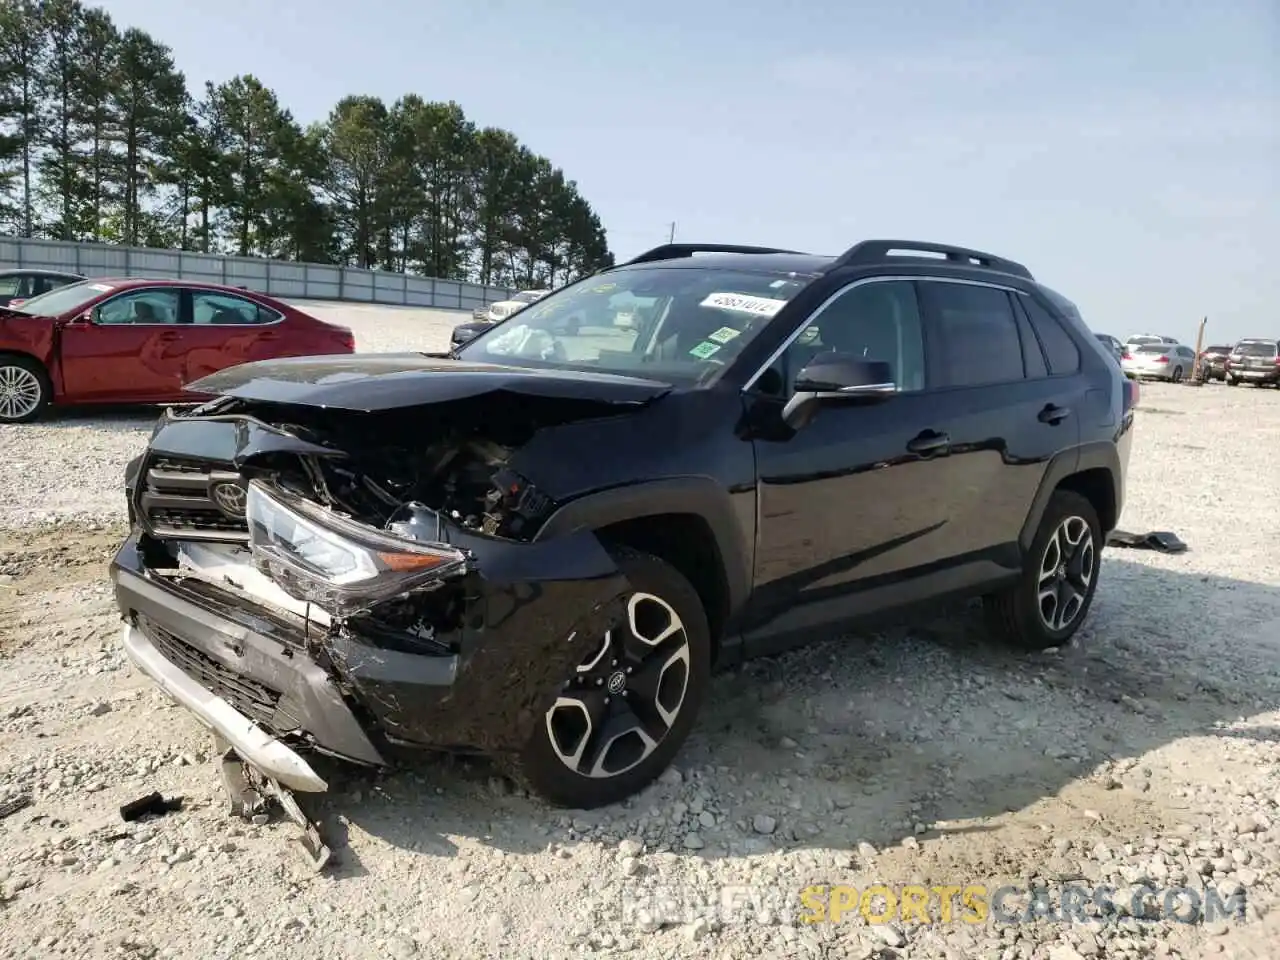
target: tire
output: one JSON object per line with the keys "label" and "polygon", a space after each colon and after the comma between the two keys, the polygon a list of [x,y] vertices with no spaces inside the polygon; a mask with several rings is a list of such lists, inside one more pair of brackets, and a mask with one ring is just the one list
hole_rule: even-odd
{"label": "tire", "polygon": [[52,398],[52,386],[47,373],[42,364],[32,358],[14,355],[0,355],[0,423],[16,424],[30,422],[40,417]]}
{"label": "tire", "polygon": [[[680,572],[658,557],[621,547],[613,554],[633,589],[624,599],[627,612],[610,633],[615,641],[646,647],[637,635],[661,636],[673,612],[684,628],[661,643],[627,678],[620,669],[628,660],[619,648],[598,647],[556,695],[522,751],[498,760],[511,778],[553,805],[577,809],[590,809],[622,801],[652,782],[670,764],[690,732],[708,689],[711,661],[711,641],[706,615],[697,592]],[[635,729],[600,743],[589,736],[596,723],[586,704],[610,714],[608,722],[624,725],[639,715],[630,707],[645,704],[644,716],[666,730],[650,747]],[[683,657],[684,695],[677,697]],[[634,684],[641,671],[648,673],[647,685]],[[640,621],[641,630],[633,631],[629,625]],[[615,686],[620,675],[625,689]],[[650,689],[655,697],[643,696]]]}
{"label": "tire", "polygon": [[[1051,497],[1024,562],[1024,568],[1016,583],[1004,591],[984,597],[984,606],[989,628],[997,639],[1013,647],[1026,650],[1040,650],[1067,644],[1088,615],[1097,586],[1103,540],[1097,513],[1090,501],[1074,491],[1058,490]],[[1080,535],[1077,548],[1083,549],[1086,542],[1091,544],[1091,560],[1086,562],[1088,579],[1082,588],[1080,576],[1071,577],[1074,558],[1067,562],[1068,576],[1059,580],[1063,564],[1056,562],[1050,587],[1060,586],[1075,593],[1075,603],[1059,600],[1063,593],[1056,593],[1052,614],[1046,616],[1041,600],[1042,571],[1054,548],[1063,542],[1060,537],[1063,533]],[[1061,618],[1053,614],[1070,614],[1061,625],[1055,626]]]}
{"label": "tire", "polygon": [[1181,382],[1183,378],[1183,368],[1179,366],[1174,369],[1171,380],[1175,383]]}
{"label": "tire", "polygon": [[1237,378],[1229,377],[1225,377],[1224,379],[1227,385],[1233,387],[1238,386],[1240,382]]}

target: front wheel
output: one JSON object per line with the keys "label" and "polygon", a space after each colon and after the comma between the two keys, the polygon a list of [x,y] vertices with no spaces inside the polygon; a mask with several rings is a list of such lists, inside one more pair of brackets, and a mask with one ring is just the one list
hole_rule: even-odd
{"label": "front wheel", "polygon": [[48,376],[41,364],[33,359],[19,356],[0,356],[0,423],[25,423],[37,418],[51,399],[52,390]]}
{"label": "front wheel", "polygon": [[1087,615],[1097,587],[1102,536],[1096,511],[1088,499],[1073,491],[1059,489],[1050,498],[1017,582],[1002,592],[983,598],[990,630],[1002,641],[1022,649],[1039,650],[1066,644],[1077,631]]}
{"label": "front wheel", "polygon": [[558,806],[589,809],[621,801],[649,784],[669,765],[691,729],[706,693],[710,673],[711,643],[707,619],[698,594],[682,574],[660,558],[624,548],[617,553],[618,565],[631,584],[618,616],[559,690],[522,751],[504,761],[509,774],[532,792]]}

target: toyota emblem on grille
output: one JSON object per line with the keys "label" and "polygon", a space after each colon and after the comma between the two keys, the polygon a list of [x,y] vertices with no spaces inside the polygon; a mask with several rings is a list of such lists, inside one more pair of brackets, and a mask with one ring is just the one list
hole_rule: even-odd
{"label": "toyota emblem on grille", "polygon": [[213,486],[211,492],[211,498],[216,506],[227,516],[238,519],[245,517],[246,501],[246,492],[238,483],[231,481],[223,481]]}

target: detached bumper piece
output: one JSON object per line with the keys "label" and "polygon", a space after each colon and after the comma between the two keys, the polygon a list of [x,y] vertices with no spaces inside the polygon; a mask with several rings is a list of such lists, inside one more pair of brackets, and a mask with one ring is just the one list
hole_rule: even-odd
{"label": "detached bumper piece", "polygon": [[291,791],[281,786],[278,781],[246,762],[227,741],[215,734],[215,746],[219,756],[219,772],[230,806],[232,815],[253,822],[266,817],[271,802],[275,801],[302,831],[297,840],[308,861],[317,872],[323,870],[332,860],[332,851],[322,837],[319,823],[308,817]]}

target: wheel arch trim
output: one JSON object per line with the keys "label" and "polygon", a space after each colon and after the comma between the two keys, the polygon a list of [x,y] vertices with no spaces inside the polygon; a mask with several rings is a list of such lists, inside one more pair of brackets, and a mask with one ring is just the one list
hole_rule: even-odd
{"label": "wheel arch trim", "polygon": [[535,542],[586,530],[597,530],[619,522],[666,514],[694,514],[706,522],[714,539],[720,556],[728,592],[730,616],[744,607],[751,590],[752,553],[746,536],[734,513],[729,493],[712,478],[704,476],[685,476],[646,481],[597,491],[569,501],[553,512],[534,538]]}
{"label": "wheel arch trim", "polygon": [[[1049,462],[1037,490],[1019,536],[1019,543],[1024,552],[1029,551],[1050,499],[1063,481],[1087,471],[1100,469],[1106,472],[1110,479],[1112,496],[1118,516],[1122,501],[1122,493],[1118,480],[1122,470],[1119,452],[1115,444],[1107,441],[1097,441],[1059,452]],[[1111,531],[1103,529],[1103,537]]]}

